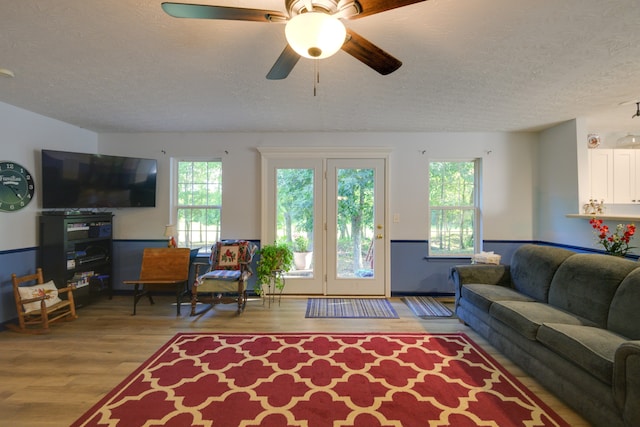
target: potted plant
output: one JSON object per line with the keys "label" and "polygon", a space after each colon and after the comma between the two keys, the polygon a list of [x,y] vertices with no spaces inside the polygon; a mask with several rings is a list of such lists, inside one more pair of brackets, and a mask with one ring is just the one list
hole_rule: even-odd
{"label": "potted plant", "polygon": [[308,251],[309,243],[307,238],[302,235],[298,235],[293,242],[294,259],[294,263],[296,270],[307,270],[310,268],[312,260],[312,251]]}
{"label": "potted plant", "polygon": [[307,252],[308,243],[309,243],[307,239],[302,235],[298,235],[294,240],[293,243],[294,253],[297,252]]}
{"label": "potted plant", "polygon": [[275,243],[273,245],[263,245],[257,253],[261,256],[257,262],[256,277],[257,275],[257,286],[255,291],[258,295],[262,295],[262,285],[268,285],[272,279],[277,290],[282,291],[284,285],[283,276],[276,273],[287,272],[292,268],[293,262],[293,253],[288,245]]}

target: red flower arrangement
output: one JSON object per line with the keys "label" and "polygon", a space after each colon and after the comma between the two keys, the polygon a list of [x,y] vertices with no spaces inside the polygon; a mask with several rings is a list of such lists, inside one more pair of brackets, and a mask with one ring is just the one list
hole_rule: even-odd
{"label": "red flower arrangement", "polygon": [[603,224],[603,220],[595,218],[593,218],[589,221],[592,226],[599,243],[603,246],[606,253],[615,256],[625,256],[629,250],[634,248],[629,246],[630,240],[634,235],[637,227],[632,223],[627,225],[621,224],[617,224],[615,232],[610,234],[610,230],[608,226]]}

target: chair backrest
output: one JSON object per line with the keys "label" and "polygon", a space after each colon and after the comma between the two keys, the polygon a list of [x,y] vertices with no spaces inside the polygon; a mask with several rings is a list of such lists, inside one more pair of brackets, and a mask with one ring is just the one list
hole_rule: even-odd
{"label": "chair backrest", "polygon": [[187,248],[145,248],[143,252],[143,256],[140,276],[140,280],[188,280],[190,263],[190,250]]}
{"label": "chair backrest", "polygon": [[[22,311],[28,311],[28,308],[25,308],[22,303],[22,299],[29,298],[33,296],[23,296],[20,291],[20,287],[31,287],[36,285],[40,285],[44,284],[43,274],[41,268],[37,268],[35,274],[31,274],[23,276],[17,276],[16,274],[12,274],[13,293],[17,308],[22,308]],[[31,305],[40,305],[35,303],[31,303]]]}
{"label": "chair backrest", "polygon": [[20,277],[14,274],[12,276],[12,281],[15,290],[22,284],[28,282],[35,282],[30,285],[37,284],[44,284],[42,269],[37,267],[35,274],[25,275]]}
{"label": "chair backrest", "polygon": [[43,277],[43,273],[41,268],[37,268],[36,273],[19,277],[15,274],[12,274],[13,289],[17,309],[22,308],[23,312],[29,313],[35,310],[40,310],[41,306],[40,300],[28,303],[24,303],[25,300],[47,296],[45,300],[45,306],[50,307],[62,301],[58,295],[58,290],[53,281],[45,283]]}
{"label": "chair backrest", "polygon": [[199,252],[200,248],[196,248],[198,249],[192,249],[190,250],[190,254],[189,261],[190,265],[193,264],[193,263],[197,257],[197,256]]}
{"label": "chair backrest", "polygon": [[216,243],[212,248],[210,259],[211,270],[240,270],[249,263],[251,262],[257,248],[253,243],[245,240],[224,240]]}

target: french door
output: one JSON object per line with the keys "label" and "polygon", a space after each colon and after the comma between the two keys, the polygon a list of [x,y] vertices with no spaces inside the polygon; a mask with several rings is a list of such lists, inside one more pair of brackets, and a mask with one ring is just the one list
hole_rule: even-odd
{"label": "french door", "polygon": [[[293,248],[296,265],[286,276],[286,284],[283,293],[302,295],[329,295],[389,296],[389,282],[388,259],[389,241],[386,234],[386,205],[387,159],[383,157],[369,158],[331,158],[314,151],[310,153],[300,153],[284,152],[277,149],[260,149],[263,157],[262,162],[263,196],[262,243],[286,243]],[[382,154],[374,150],[373,155]]]}
{"label": "french door", "polygon": [[385,295],[385,280],[384,276],[386,252],[384,243],[386,231],[385,218],[384,159],[327,159],[326,218],[327,229],[326,238],[327,275],[326,288],[326,295]]}

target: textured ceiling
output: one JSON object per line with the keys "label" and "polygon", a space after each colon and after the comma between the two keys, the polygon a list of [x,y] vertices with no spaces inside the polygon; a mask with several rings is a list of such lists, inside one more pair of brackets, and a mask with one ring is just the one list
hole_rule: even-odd
{"label": "textured ceiling", "polygon": [[[273,82],[264,78],[285,45],[284,25],[249,22],[179,19],[169,17],[161,9],[159,0],[21,0],[0,2],[0,67],[13,70],[15,78],[0,78],[0,98],[3,102],[98,132],[313,131],[503,131],[538,130],[575,117],[586,117],[590,131],[640,132],[640,118],[631,119],[640,96],[640,1],[631,0],[431,0],[353,21],[346,21],[346,25],[404,62],[402,68],[387,76],[379,75],[343,51],[319,63],[320,82],[314,97],[314,62],[303,57],[287,79]],[[284,10],[284,0],[206,0],[193,3]]]}

